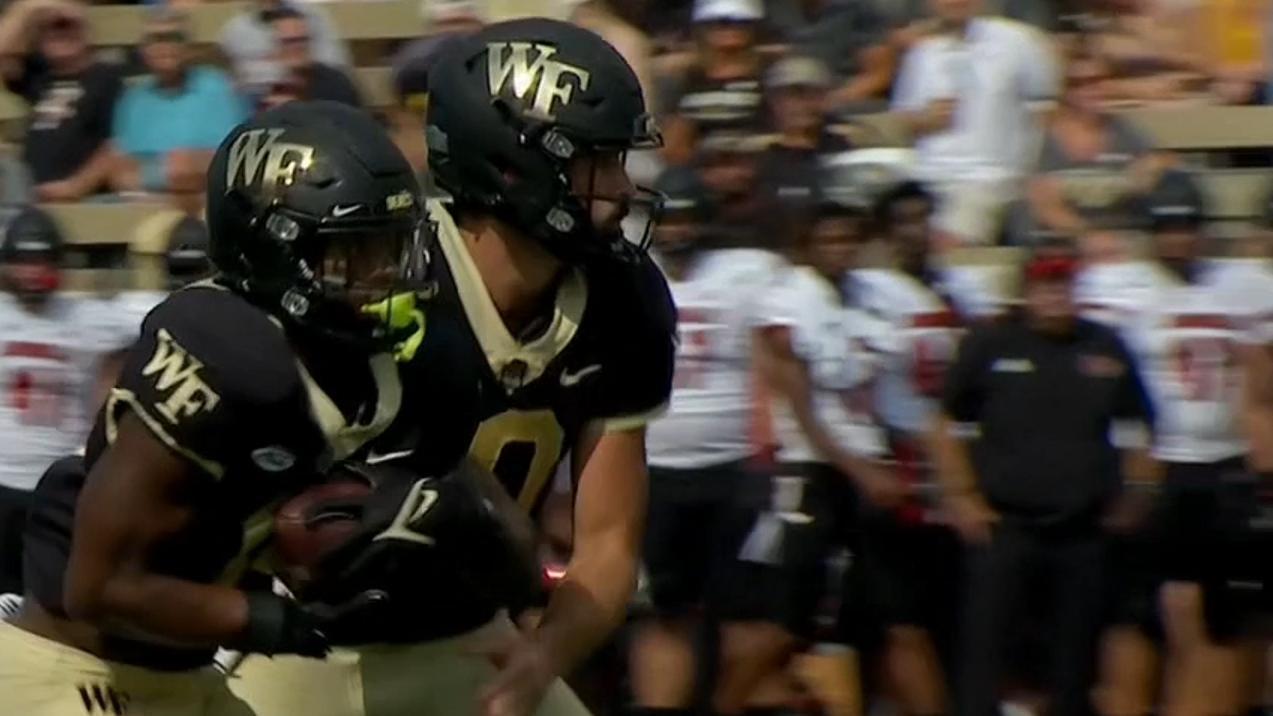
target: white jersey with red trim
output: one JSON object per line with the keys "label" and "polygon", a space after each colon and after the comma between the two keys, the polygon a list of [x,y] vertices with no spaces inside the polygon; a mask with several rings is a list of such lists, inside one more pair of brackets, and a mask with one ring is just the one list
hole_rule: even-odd
{"label": "white jersey with red trim", "polygon": [[958,314],[967,322],[994,318],[1004,313],[1010,302],[1004,288],[1005,267],[991,264],[968,264],[947,266],[938,272],[935,287],[948,297]]}
{"label": "white jersey with red trim", "polygon": [[668,412],[647,427],[647,452],[650,465],[680,469],[698,468],[742,459],[753,453],[748,427],[752,412],[751,331],[758,323],[762,296],[785,268],[783,260],[770,252],[748,249],[724,249],[704,252],[694,257],[686,277],[668,281],[678,312],[678,341],[673,389]]}
{"label": "white jersey with red trim", "polygon": [[1257,273],[1234,273],[1232,268],[1219,263],[1204,263],[1195,282],[1186,282],[1154,263],[1135,262],[1089,267],[1079,279],[1075,295],[1088,316],[1118,327],[1138,360],[1155,407],[1154,452],[1158,459],[1173,462],[1214,462],[1243,455],[1248,450],[1240,429],[1240,416],[1242,377],[1236,351],[1241,344],[1269,343],[1269,283],[1260,281]]}
{"label": "white jersey with red trim", "polygon": [[[883,432],[873,419],[872,382],[877,372],[875,352],[888,349],[889,333],[885,325],[862,310],[844,305],[839,288],[808,267],[791,267],[775,284],[766,300],[763,318],[764,325],[788,327],[793,350],[807,365],[813,392],[814,412],[842,447],[862,456],[881,456],[885,448]],[[790,409],[782,400],[775,398],[771,405],[774,433],[779,445],[778,458],[785,462],[823,462],[803,433]]]}
{"label": "white jersey with red trim", "polygon": [[55,460],[82,448],[92,418],[91,393],[99,362],[106,353],[127,347],[138,335],[138,327],[125,320],[105,302],[91,298],[56,294],[37,312],[28,311],[14,296],[0,293],[0,380],[4,390],[0,404],[0,486],[32,491],[46,468]]}
{"label": "white jersey with red trim", "polygon": [[962,330],[962,321],[951,300],[939,293],[945,287],[928,285],[907,273],[890,269],[871,269],[854,271],[850,280],[855,301],[866,311],[889,327],[891,340],[880,358],[882,365],[875,392],[875,405],[883,423],[891,429],[911,434],[922,433],[928,429],[942,388],[947,367],[953,359]]}
{"label": "white jersey with red trim", "polygon": [[117,320],[123,324],[131,323],[138,334],[145,317],[169,295],[166,291],[137,290],[123,291],[111,298],[107,304],[110,310],[117,312]]}

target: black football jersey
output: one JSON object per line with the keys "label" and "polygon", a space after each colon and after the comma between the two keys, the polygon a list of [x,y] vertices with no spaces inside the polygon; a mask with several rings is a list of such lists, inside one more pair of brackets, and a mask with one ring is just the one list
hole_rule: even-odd
{"label": "black football jersey", "polygon": [[[287,334],[275,319],[236,294],[210,283],[175,292],[149,314],[89,438],[84,458],[68,458],[52,466],[39,482],[26,537],[26,580],[36,599],[56,614],[61,612],[63,579],[71,543],[75,506],[87,474],[113,441],[123,415],[131,411],[157,439],[196,468],[206,479],[195,482],[197,513],[187,530],[166,542],[155,558],[157,572],[202,583],[237,583],[268,542],[276,504],[335,461],[351,456],[392,423],[402,399],[397,367],[390,355],[344,354],[328,345],[311,349],[305,337]],[[211,652],[178,650],[118,639],[107,645],[113,659],[167,669],[187,668],[210,661]]]}
{"label": "black football jersey", "polygon": [[635,262],[599,262],[570,270],[557,287],[555,301],[529,337],[515,338],[505,326],[447,209],[437,201],[429,203],[436,236],[430,251],[430,265],[439,290],[427,304],[424,340],[414,359],[403,365],[404,404],[397,423],[366,455],[370,461],[398,456],[426,475],[447,470],[466,454],[494,473],[523,508],[533,511],[539,504],[560,461],[574,445],[585,425],[600,420],[607,430],[640,426],[663,410],[670,395],[674,354],[675,310],[663,275],[647,257]]}

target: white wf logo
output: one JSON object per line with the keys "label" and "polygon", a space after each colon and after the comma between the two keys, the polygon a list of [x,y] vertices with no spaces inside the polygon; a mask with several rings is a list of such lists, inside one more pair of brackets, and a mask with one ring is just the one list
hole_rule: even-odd
{"label": "white wf logo", "polygon": [[545,120],[554,118],[553,112],[556,104],[564,105],[570,103],[576,85],[564,81],[563,75],[573,75],[577,81],[579,91],[587,91],[590,80],[590,73],[582,68],[552,59],[558,48],[549,45],[520,42],[488,43],[488,81],[490,94],[497,95],[504,92],[511,78],[512,92],[519,100],[525,100],[532,86],[538,84],[530,105],[530,113]]}
{"label": "white wf logo", "polygon": [[276,185],[288,185],[294,181],[297,170],[305,170],[313,163],[315,150],[312,146],[278,141],[284,129],[256,129],[245,132],[234,141],[229,150],[226,181],[228,186],[248,186],[260,183]]}
{"label": "white wf logo", "polygon": [[155,406],[156,410],[171,423],[176,424],[181,418],[195,415],[202,411],[212,411],[221,399],[200,377],[199,372],[203,365],[178,344],[167,330],[160,329],[157,334],[156,348],[150,359],[141,372],[145,377],[157,376],[154,387],[158,393],[169,393],[167,399]]}

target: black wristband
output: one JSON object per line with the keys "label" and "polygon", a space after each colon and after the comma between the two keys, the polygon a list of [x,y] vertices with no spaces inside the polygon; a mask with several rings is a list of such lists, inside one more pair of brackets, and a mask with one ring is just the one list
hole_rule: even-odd
{"label": "black wristband", "polygon": [[248,604],[248,621],[239,648],[244,651],[268,655],[283,654],[294,654],[319,658],[325,656],[329,650],[328,640],[319,628],[318,620],[294,601],[268,592],[248,592],[246,596]]}

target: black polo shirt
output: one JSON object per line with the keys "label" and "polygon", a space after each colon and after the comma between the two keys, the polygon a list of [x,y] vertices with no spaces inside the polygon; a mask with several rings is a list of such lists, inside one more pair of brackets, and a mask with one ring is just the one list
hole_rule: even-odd
{"label": "black polo shirt", "polygon": [[1113,421],[1121,418],[1152,424],[1152,409],[1138,369],[1128,349],[1111,329],[1081,319],[1066,337],[1047,336],[1031,330],[1022,320],[1015,321],[978,327],[965,337],[945,385],[942,409],[955,421],[980,424],[980,436],[973,441],[972,458],[980,489],[995,509],[1018,518],[1049,524],[1095,516],[1120,483],[1120,458],[1109,437]]}

